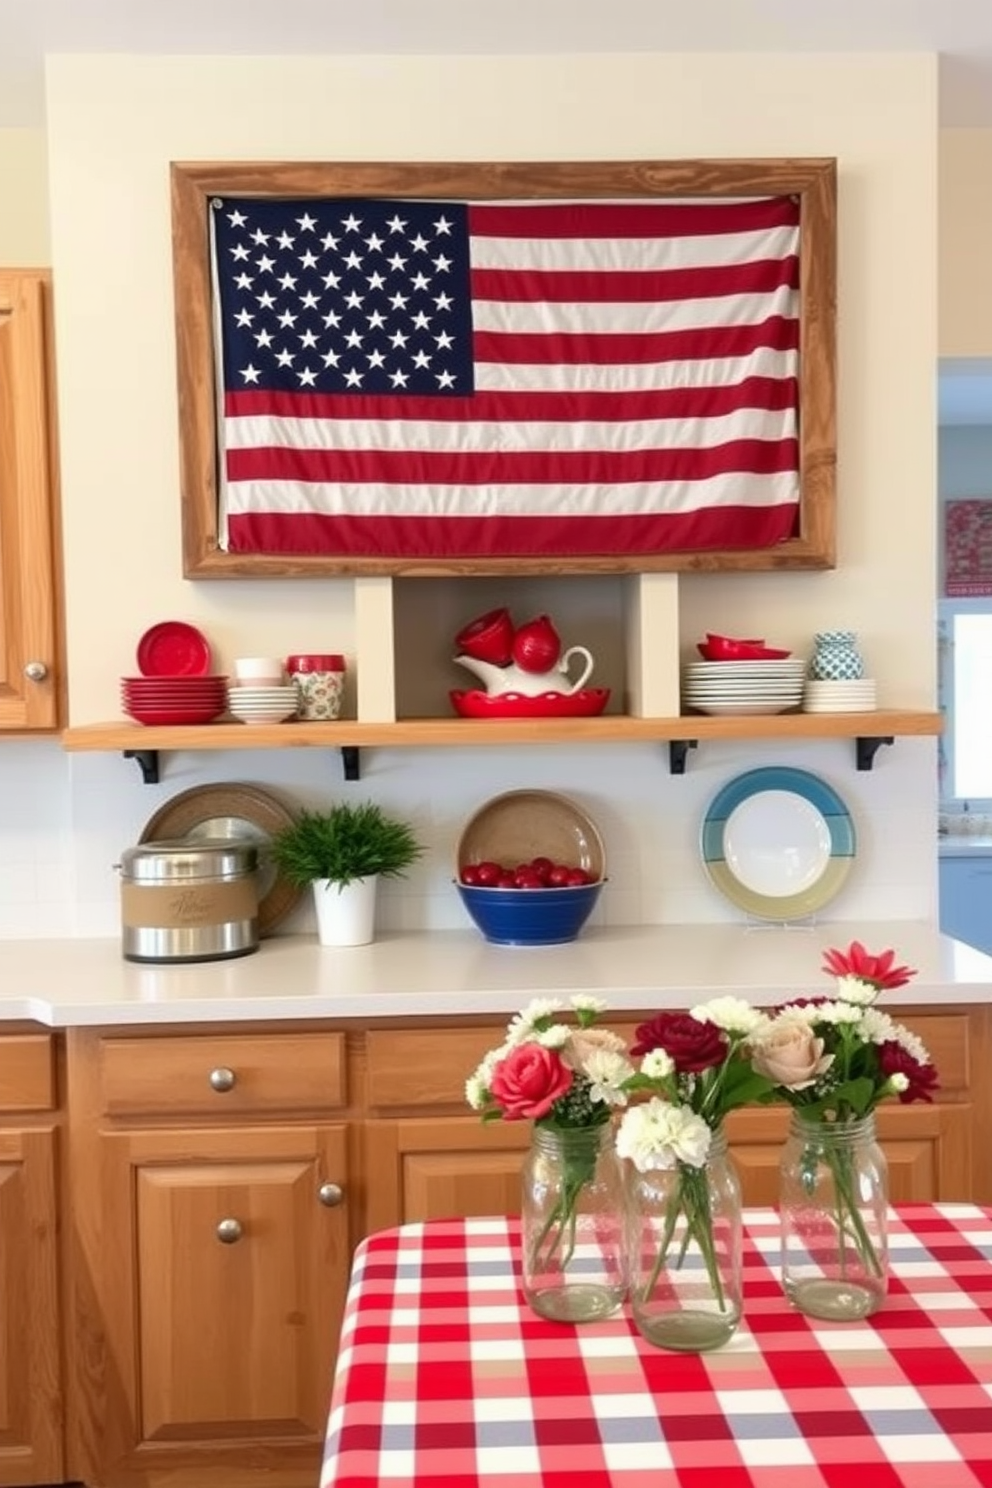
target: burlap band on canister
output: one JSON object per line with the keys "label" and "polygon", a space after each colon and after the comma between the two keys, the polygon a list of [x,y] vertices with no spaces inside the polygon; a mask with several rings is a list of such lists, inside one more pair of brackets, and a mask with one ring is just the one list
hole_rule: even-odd
{"label": "burlap band on canister", "polygon": [[229,923],[256,919],[258,912],[257,884],[254,875],[225,883],[193,883],[150,886],[121,882],[121,906],[123,927],[130,929],[179,929],[220,926]]}

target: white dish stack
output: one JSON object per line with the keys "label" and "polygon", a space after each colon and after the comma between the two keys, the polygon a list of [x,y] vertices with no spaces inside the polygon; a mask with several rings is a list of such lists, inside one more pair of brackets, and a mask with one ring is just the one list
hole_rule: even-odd
{"label": "white dish stack", "polygon": [[295,683],[285,684],[257,685],[251,684],[229,688],[228,696],[228,711],[237,719],[246,723],[280,723],[296,718],[299,704],[299,693]]}
{"label": "white dish stack", "polygon": [[803,700],[803,711],[810,713],[850,713],[875,711],[877,704],[876,679],[868,678],[840,680],[808,680],[805,685]]}
{"label": "white dish stack", "polygon": [[799,709],[803,701],[803,689],[807,663],[805,659],[784,659],[780,660],[701,661],[687,664],[683,669],[682,704],[692,710],[716,716],[740,716],[781,713]]}

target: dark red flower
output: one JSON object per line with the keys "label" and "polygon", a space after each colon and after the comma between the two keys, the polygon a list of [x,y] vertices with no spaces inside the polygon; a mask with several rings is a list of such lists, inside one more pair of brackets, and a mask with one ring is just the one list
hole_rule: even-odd
{"label": "dark red flower", "polygon": [[890,990],[906,985],[917,972],[907,966],[894,966],[895,952],[891,948],[879,955],[870,954],[859,941],[853,941],[846,952],[835,949],[826,951],[823,970],[838,977],[852,976],[873,985],[879,990]]}
{"label": "dark red flower", "polygon": [[715,1024],[700,1022],[687,1013],[663,1012],[637,1027],[630,1053],[636,1058],[656,1049],[662,1049],[671,1057],[678,1073],[698,1073],[722,1063],[727,1051],[727,1042],[724,1033]]}
{"label": "dark red flower", "polygon": [[779,1004],[771,1010],[774,1016],[790,1008],[816,1007],[833,1002],[831,998],[823,996],[815,997],[797,997],[789,999],[786,1003]]}
{"label": "dark red flower", "polygon": [[932,1103],[932,1092],[939,1088],[937,1072],[932,1064],[919,1061],[895,1040],[883,1042],[879,1047],[879,1069],[886,1079],[897,1073],[905,1076],[909,1083],[906,1089],[897,1095],[901,1104],[916,1101]]}

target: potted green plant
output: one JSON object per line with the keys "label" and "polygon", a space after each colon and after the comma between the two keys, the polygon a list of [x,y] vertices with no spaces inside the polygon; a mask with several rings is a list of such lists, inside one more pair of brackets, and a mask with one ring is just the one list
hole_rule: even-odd
{"label": "potted green plant", "polygon": [[270,856],[280,873],[296,887],[312,885],[320,943],[334,945],[363,945],[373,940],[376,890],[379,877],[400,876],[424,851],[409,824],[387,814],[378,804],[368,801],[359,804],[337,803],[324,811],[302,809],[291,824],[273,837]]}

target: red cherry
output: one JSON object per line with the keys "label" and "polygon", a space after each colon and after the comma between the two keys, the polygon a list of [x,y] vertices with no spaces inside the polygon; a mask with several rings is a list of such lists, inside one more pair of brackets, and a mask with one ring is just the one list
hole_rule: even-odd
{"label": "red cherry", "polygon": [[485,860],[476,865],[477,883],[481,886],[491,887],[497,884],[503,871],[501,865],[491,860]]}
{"label": "red cherry", "polygon": [[467,886],[479,886],[479,878],[477,865],[469,864],[463,867],[460,872],[460,879],[462,883]]}
{"label": "red cherry", "polygon": [[540,875],[543,881],[546,881],[547,876],[555,865],[553,860],[546,856],[537,856],[531,860],[530,866]]}
{"label": "red cherry", "polygon": [[514,876],[516,887],[524,889],[538,889],[544,887],[541,878],[529,865],[518,868]]}
{"label": "red cherry", "polygon": [[567,886],[569,882],[570,868],[564,865],[555,864],[549,871],[547,877],[547,885],[555,887],[560,887]]}
{"label": "red cherry", "polygon": [[591,881],[588,873],[580,867],[576,867],[569,870],[567,878],[567,886],[579,886],[586,885]]}
{"label": "red cherry", "polygon": [[513,871],[506,869],[501,872],[497,886],[501,888],[513,888],[517,887],[516,877]]}

